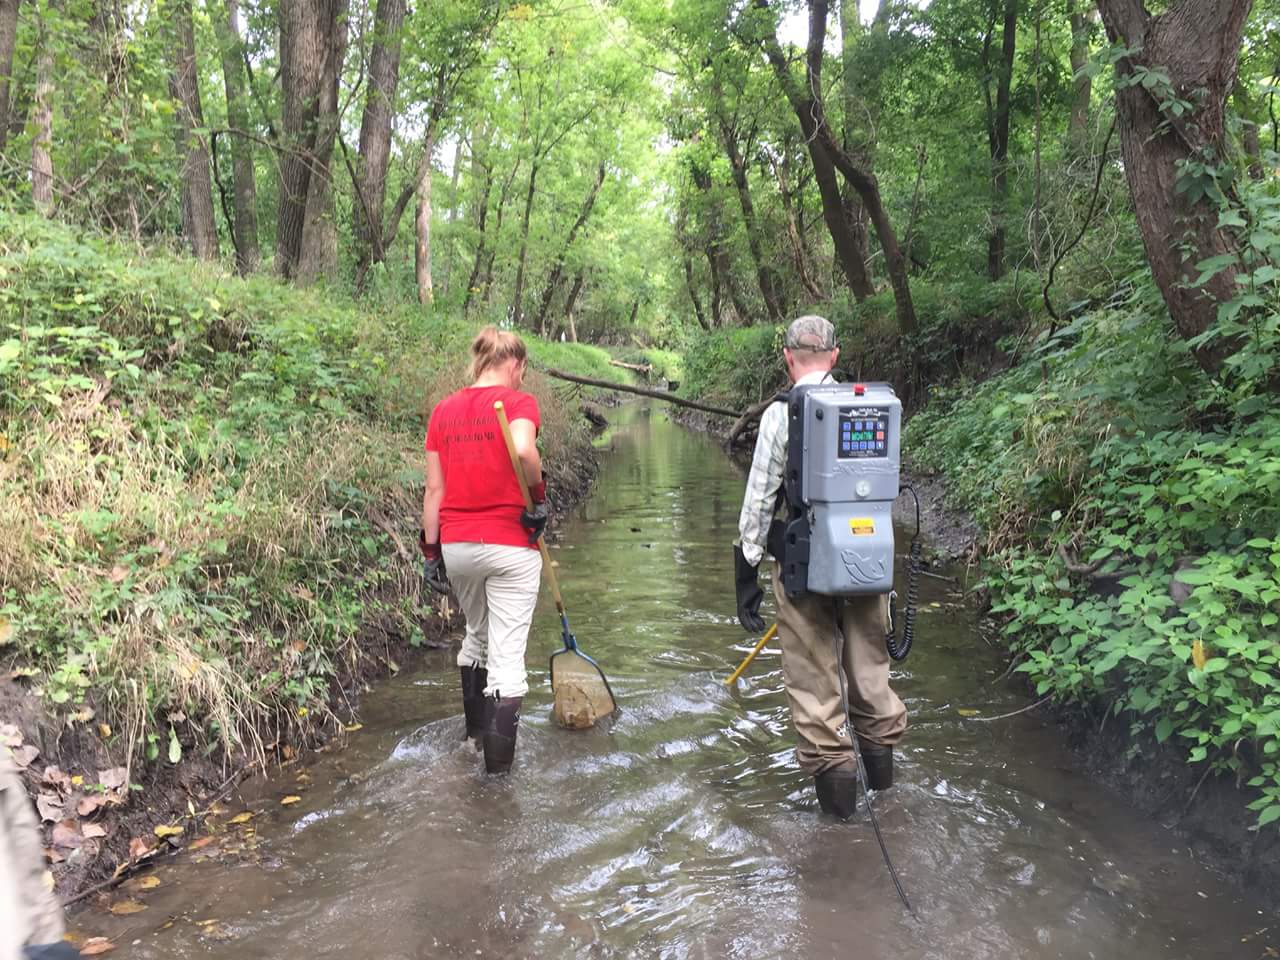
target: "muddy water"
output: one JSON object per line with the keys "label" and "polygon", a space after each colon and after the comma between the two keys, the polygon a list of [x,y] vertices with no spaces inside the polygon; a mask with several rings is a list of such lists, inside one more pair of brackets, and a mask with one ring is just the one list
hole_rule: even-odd
{"label": "muddy water", "polygon": [[731,555],[742,478],[713,443],[639,409],[614,433],[595,496],[566,527],[557,557],[572,622],[584,647],[605,665],[625,711],[612,730],[570,734],[551,725],[545,662],[559,635],[550,605],[540,611],[531,645],[532,693],[526,705],[514,775],[502,781],[485,778],[476,754],[462,744],[456,671],[443,653],[367,697],[348,748],[315,764],[300,783],[289,773],[257,802],[249,826],[222,826],[214,843],[158,870],[161,887],[141,895],[149,909],[123,918],[88,909],[78,917],[82,933],[114,936],[119,956],[146,958],[425,958],[429,957],[912,958],[1242,958],[1267,956],[1269,918],[1188,857],[1172,835],[1143,819],[1076,769],[1058,732],[1028,713],[990,724],[964,718],[959,709],[997,716],[1026,704],[992,679],[1003,667],[948,584],[926,582],[916,650],[895,679],[913,721],[898,767],[899,784],[875,801],[885,837],[920,916],[911,920],[896,901],[865,813],[846,825],[819,818],[809,781],[796,770],[776,648],[763,653],[734,692],[721,682],[751,644],[732,619]]}

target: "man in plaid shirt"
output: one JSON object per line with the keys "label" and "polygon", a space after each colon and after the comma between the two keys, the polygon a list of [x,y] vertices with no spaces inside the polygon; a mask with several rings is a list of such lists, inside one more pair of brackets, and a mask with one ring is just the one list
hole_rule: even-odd
{"label": "man in plaid shirt", "polygon": [[[888,621],[888,597],[883,595],[837,597],[807,594],[793,601],[786,596],[780,577],[780,564],[775,564],[772,578],[784,677],[793,723],[799,737],[797,757],[801,767],[813,777],[821,810],[845,820],[856,808],[856,760],[851,736],[855,734],[867,768],[869,787],[880,791],[892,785],[892,749],[906,730],[906,707],[889,686],[890,662],[885,644]],[[761,632],[766,625],[759,612],[763,598],[756,569],[768,552],[787,456],[788,426],[785,403],[773,403],[762,416],[739,523],[740,538],[735,542],[735,586],[739,621],[748,632]],[[831,322],[813,315],[797,318],[786,331],[783,354],[789,378],[796,385],[833,382],[830,372],[840,356]],[[849,715],[845,717],[840,678],[841,669],[847,682]]]}

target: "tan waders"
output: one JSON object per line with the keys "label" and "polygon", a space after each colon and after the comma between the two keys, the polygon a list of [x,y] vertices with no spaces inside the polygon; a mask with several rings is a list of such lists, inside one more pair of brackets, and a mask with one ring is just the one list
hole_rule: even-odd
{"label": "tan waders", "polygon": [[[773,581],[785,684],[793,722],[798,735],[797,757],[800,767],[815,778],[822,809],[844,818],[851,814],[856,790],[856,763],[849,722],[862,747],[871,788],[880,790],[892,783],[891,750],[906,730],[906,707],[890,687],[890,660],[884,643],[887,626],[887,597],[880,595],[834,597],[809,594],[793,601],[787,597],[775,565]],[[849,717],[845,718],[840,683],[842,669],[847,687]]]}

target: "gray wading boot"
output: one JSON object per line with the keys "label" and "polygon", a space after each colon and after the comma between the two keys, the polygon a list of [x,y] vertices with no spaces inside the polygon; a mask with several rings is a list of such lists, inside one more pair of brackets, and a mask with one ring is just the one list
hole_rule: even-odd
{"label": "gray wading boot", "polygon": [[496,694],[485,699],[487,721],[482,739],[486,770],[490,774],[507,774],[513,764],[522,697],[502,697]]}
{"label": "gray wading boot", "polygon": [[893,785],[893,748],[872,743],[859,737],[858,741],[866,772],[869,788],[878,791],[887,789]]}
{"label": "gray wading boot", "polygon": [[855,813],[857,804],[857,772],[854,764],[843,764],[830,768],[815,776],[815,786],[820,807],[823,812],[836,817],[841,820],[847,820]]}
{"label": "gray wading boot", "polygon": [[487,683],[487,668],[475,666],[464,666],[460,668],[465,727],[464,739],[471,739],[477,750],[481,749],[485,725],[485,706],[484,689]]}

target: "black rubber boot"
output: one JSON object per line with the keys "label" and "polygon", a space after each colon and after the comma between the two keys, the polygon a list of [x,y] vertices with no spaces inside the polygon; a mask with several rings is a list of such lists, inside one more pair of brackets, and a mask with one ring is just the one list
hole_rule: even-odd
{"label": "black rubber boot", "polygon": [[859,746],[862,756],[870,789],[879,791],[887,789],[893,785],[893,748],[872,743],[859,738]]}
{"label": "black rubber boot", "polygon": [[486,698],[487,722],[483,737],[483,748],[486,770],[490,774],[507,774],[513,764],[522,697],[511,697],[503,698],[496,694],[492,697]]}
{"label": "black rubber boot", "polygon": [[460,668],[465,727],[464,739],[472,739],[477,749],[481,748],[482,739],[485,727],[485,714],[484,689],[487,683],[487,668],[475,666],[464,666]]}
{"label": "black rubber boot", "polygon": [[815,776],[815,786],[820,807],[823,812],[845,821],[855,813],[857,804],[857,773],[853,764],[841,764]]}

